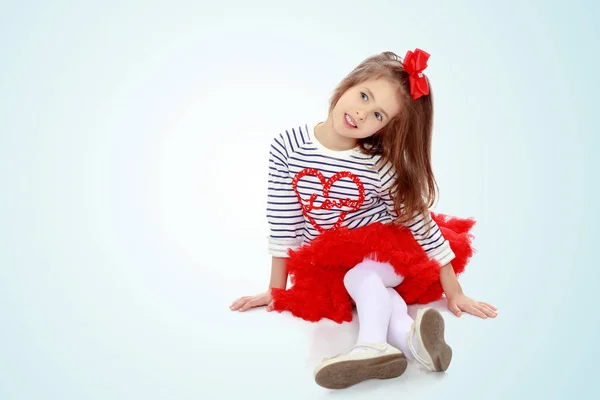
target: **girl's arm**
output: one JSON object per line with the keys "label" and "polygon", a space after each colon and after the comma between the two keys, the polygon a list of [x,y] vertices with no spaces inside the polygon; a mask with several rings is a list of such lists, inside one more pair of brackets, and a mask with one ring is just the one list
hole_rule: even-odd
{"label": "girl's arm", "polygon": [[271,289],[286,289],[288,274],[285,256],[290,248],[298,248],[302,243],[302,236],[305,223],[301,205],[297,200],[297,196],[293,188],[291,175],[288,166],[288,159],[297,149],[292,144],[304,141],[300,131],[293,130],[291,139],[289,132],[277,135],[273,138],[269,154],[268,196],[267,203],[267,220],[269,224],[268,252],[272,257],[269,288],[264,292],[254,296],[246,296],[236,299],[229,308],[233,310],[245,311],[253,307],[267,306],[267,312],[273,309]]}
{"label": "girl's arm", "polygon": [[271,274],[269,289],[275,288],[286,289],[288,277],[288,274],[286,262],[286,258],[276,257],[272,257]]}
{"label": "girl's arm", "polygon": [[462,288],[458,280],[451,264],[452,263],[448,263],[440,269],[440,279],[444,293],[446,294],[446,297],[450,298],[463,293]]}

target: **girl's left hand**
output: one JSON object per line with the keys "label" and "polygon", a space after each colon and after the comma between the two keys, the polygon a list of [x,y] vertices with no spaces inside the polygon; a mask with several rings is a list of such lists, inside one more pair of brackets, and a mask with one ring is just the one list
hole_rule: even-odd
{"label": "girl's left hand", "polygon": [[479,302],[472,299],[463,294],[459,294],[448,298],[447,297],[448,309],[458,317],[460,317],[463,311],[465,312],[484,319],[488,318],[495,318],[497,315],[497,309],[493,306],[484,302]]}

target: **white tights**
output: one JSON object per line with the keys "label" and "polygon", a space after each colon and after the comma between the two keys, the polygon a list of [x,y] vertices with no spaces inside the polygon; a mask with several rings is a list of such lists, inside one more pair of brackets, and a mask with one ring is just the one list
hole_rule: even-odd
{"label": "white tights", "polygon": [[344,284],[348,292],[356,304],[359,324],[359,332],[357,344],[370,343],[387,343],[401,350],[407,358],[411,359],[412,355],[408,348],[406,342],[413,320],[408,313],[406,303],[394,288],[400,284],[404,278],[396,274],[392,266],[388,263],[377,262],[370,259],[366,259],[347,272],[344,278]]}

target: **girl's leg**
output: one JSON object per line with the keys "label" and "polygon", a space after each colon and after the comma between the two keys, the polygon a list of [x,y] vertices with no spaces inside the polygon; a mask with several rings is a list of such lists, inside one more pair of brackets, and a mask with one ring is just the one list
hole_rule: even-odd
{"label": "girl's leg", "polygon": [[413,359],[407,340],[413,324],[413,320],[408,313],[407,304],[397,291],[393,288],[388,288],[387,291],[390,298],[392,311],[387,334],[388,343],[402,351],[408,359]]}
{"label": "girl's leg", "polygon": [[391,264],[378,262],[367,259],[347,272],[344,278],[344,284],[348,292],[356,304],[359,324],[358,345],[365,343],[385,343],[388,335],[388,328],[392,312],[392,300],[387,290],[400,284],[404,278],[397,276]]}
{"label": "girl's leg", "polygon": [[339,389],[351,386],[367,379],[388,379],[398,377],[406,370],[407,360],[401,351],[386,343],[386,339],[392,311],[392,301],[386,288],[396,286],[401,283],[403,278],[395,274],[391,265],[370,260],[365,260],[349,271],[344,278],[344,284],[356,305],[359,319],[359,328],[358,343],[350,353],[323,360],[321,364],[315,369],[315,380],[321,386],[332,389]]}

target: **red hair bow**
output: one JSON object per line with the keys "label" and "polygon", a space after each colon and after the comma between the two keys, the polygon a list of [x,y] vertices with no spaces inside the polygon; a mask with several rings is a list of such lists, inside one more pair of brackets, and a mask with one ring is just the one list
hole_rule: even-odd
{"label": "red hair bow", "polygon": [[408,50],[402,63],[404,68],[409,75],[409,78],[411,90],[411,94],[414,100],[415,100],[424,95],[429,95],[429,88],[427,78],[423,75],[423,71],[427,66],[427,62],[430,56],[427,52],[417,48],[414,52]]}

